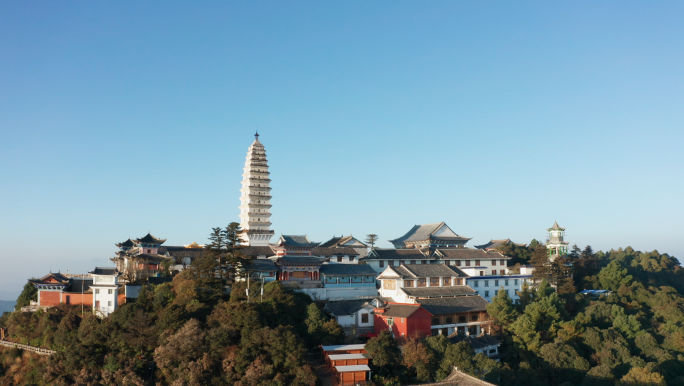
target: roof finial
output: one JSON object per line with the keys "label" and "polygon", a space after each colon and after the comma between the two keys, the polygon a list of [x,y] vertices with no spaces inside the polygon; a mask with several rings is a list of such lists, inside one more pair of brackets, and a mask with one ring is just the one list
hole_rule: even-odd
{"label": "roof finial", "polygon": [[259,136],[258,131],[258,129],[255,134],[255,139],[258,140]]}

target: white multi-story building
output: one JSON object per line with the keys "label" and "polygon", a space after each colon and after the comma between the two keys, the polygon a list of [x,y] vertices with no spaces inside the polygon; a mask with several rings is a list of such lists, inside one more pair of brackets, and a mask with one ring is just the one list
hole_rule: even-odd
{"label": "white multi-story building", "polygon": [[116,268],[106,268],[96,267],[94,271],[90,272],[93,281],[90,288],[93,294],[93,312],[97,315],[105,317],[115,311],[118,306],[118,274]]}
{"label": "white multi-story building", "polygon": [[240,225],[243,231],[243,239],[248,246],[267,246],[274,233],[270,228],[271,224],[270,219],[271,202],[270,174],[264,146],[259,140],[257,132],[254,141],[248,150],[244,169],[240,200]]}
{"label": "white multi-story building", "polygon": [[500,290],[506,291],[513,301],[517,303],[519,299],[518,291],[520,291],[524,283],[532,284],[532,274],[520,274],[518,275],[507,275],[476,277],[470,277],[466,279],[466,284],[477,292],[477,293],[490,303]]}

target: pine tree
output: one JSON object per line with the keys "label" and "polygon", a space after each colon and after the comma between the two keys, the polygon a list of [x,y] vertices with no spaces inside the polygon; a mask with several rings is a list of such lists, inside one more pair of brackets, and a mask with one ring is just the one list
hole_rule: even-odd
{"label": "pine tree", "polygon": [[487,305],[487,312],[493,319],[495,324],[503,328],[506,328],[516,320],[519,315],[513,303],[513,301],[502,287],[493,299],[491,303]]}
{"label": "pine tree", "polygon": [[311,346],[315,346],[319,344],[322,340],[323,336],[323,328],[326,321],[325,315],[323,313],[315,303],[310,303],[307,309],[307,318],[305,322],[309,336],[309,341]]}
{"label": "pine tree", "polygon": [[374,246],[374,245],[378,239],[378,235],[376,234],[368,234],[366,237],[365,242],[371,245],[371,250]]}
{"label": "pine tree", "polygon": [[538,244],[534,247],[530,261],[530,262],[534,267],[533,278],[536,282],[545,279],[549,280],[551,277],[551,262],[549,258],[548,250],[544,244]]}
{"label": "pine tree", "polygon": [[[37,301],[37,297],[38,293],[37,289],[34,284],[29,281],[25,285],[22,292],[18,298],[15,306],[15,310],[19,310],[23,307],[29,306],[30,301]],[[33,278],[29,280],[36,280]]]}

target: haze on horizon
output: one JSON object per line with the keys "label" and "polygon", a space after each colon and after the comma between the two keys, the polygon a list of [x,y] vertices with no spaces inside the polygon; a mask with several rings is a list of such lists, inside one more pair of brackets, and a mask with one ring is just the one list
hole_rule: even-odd
{"label": "haze on horizon", "polygon": [[367,233],[379,234],[382,248],[416,224],[445,221],[459,235],[473,238],[468,247],[507,237],[518,243],[544,239],[554,220],[567,229],[569,243],[601,250],[624,247],[684,256],[681,233],[684,152],[684,60],[682,2],[609,1],[593,4],[525,2],[458,3],[450,2],[241,3],[203,2],[89,3],[36,1],[0,3],[0,205],[0,299],[15,300],[28,278],[55,271],[83,273],[108,264],[119,242],[151,233],[173,245],[205,242],[211,228],[238,221],[239,189],[246,151],[257,128],[267,152],[273,187],[272,229],[278,234],[306,234],[315,242],[350,233],[362,240]]}

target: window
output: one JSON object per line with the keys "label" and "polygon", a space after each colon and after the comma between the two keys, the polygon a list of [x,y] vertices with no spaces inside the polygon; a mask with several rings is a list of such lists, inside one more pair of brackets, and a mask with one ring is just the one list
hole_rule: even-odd
{"label": "window", "polygon": [[472,283],[474,283],[474,287],[478,287],[479,286],[479,282],[476,280]]}
{"label": "window", "polygon": [[499,286],[499,280],[495,280],[494,282],[494,286],[497,287]]}
{"label": "window", "polygon": [[337,256],[337,262],[341,262],[343,261],[343,257],[341,256]]}
{"label": "window", "polygon": [[465,260],[465,266],[470,266],[470,260]]}
{"label": "window", "polygon": [[416,260],[412,260],[411,259],[410,264],[416,264]]}
{"label": "window", "polygon": [[505,275],[505,270],[500,270],[500,275]]}
{"label": "window", "polygon": [[451,317],[446,317],[445,325],[446,324],[453,324],[453,318]]}
{"label": "window", "polygon": [[485,280],[484,282],[484,286],[487,287],[489,286],[489,280]]}
{"label": "window", "polygon": [[384,267],[384,262],[385,261],[381,260],[379,262],[379,267]]}
{"label": "window", "polygon": [[443,286],[450,286],[451,284],[451,278],[447,277],[444,277],[443,280]]}
{"label": "window", "polygon": [[405,265],[405,261],[404,260],[400,260],[399,263],[399,265]]}
{"label": "window", "polygon": [[458,285],[463,285],[463,279],[456,279],[455,284]]}
{"label": "window", "polygon": [[426,279],[424,278],[419,278],[418,281],[418,285],[416,286],[421,287],[426,287]]}
{"label": "window", "polygon": [[495,290],[494,293],[495,291],[495,296],[498,295],[499,290]]}
{"label": "window", "polygon": [[354,261],[354,257],[353,256],[349,256],[349,262],[353,262]]}
{"label": "window", "polygon": [[448,260],[446,260],[445,263],[445,265],[449,266],[450,265],[450,261]]}
{"label": "window", "polygon": [[404,286],[407,287],[413,287],[413,280],[405,280],[404,282]]}
{"label": "window", "polygon": [[459,323],[466,323],[467,321],[466,316],[459,316]]}
{"label": "window", "polygon": [[149,253],[147,254],[151,253],[151,250],[149,249],[148,248],[146,253]]}
{"label": "window", "polygon": [[431,277],[430,280],[430,285],[431,287],[435,287],[439,286],[439,278],[437,277]]}
{"label": "window", "polygon": [[518,279],[514,279],[514,285],[517,286],[518,284]]}
{"label": "window", "polygon": [[95,294],[99,294],[99,292],[100,294],[99,289],[95,289]]}
{"label": "window", "polygon": [[479,274],[480,272],[480,276],[484,276],[484,271],[480,271]]}
{"label": "window", "polygon": [[439,325],[440,323],[440,322],[439,318],[433,318],[432,321],[432,325]]}
{"label": "window", "polygon": [[509,290],[505,290],[506,293],[509,297],[510,295]]}
{"label": "window", "polygon": [[492,260],[492,265],[495,266],[496,264],[496,260]]}
{"label": "window", "polygon": [[422,260],[422,264],[427,264],[427,261],[426,260]]}
{"label": "window", "polygon": [[368,323],[369,321],[369,314],[367,313],[362,313],[361,316],[361,322],[364,323]]}
{"label": "window", "polygon": [[394,265],[394,261],[390,260],[388,260],[388,266],[393,267]]}
{"label": "window", "polygon": [[70,297],[70,295],[66,295],[66,304],[69,305],[71,304]]}
{"label": "window", "polygon": [[401,318],[401,322],[404,323],[405,322],[405,318]]}
{"label": "window", "polygon": [[492,270],[492,275],[496,275],[497,271],[496,270]]}
{"label": "window", "polygon": [[480,260],[475,260],[475,266],[480,266]]}
{"label": "window", "polygon": [[387,325],[390,326],[394,325],[394,319],[392,317],[388,317],[387,320]]}
{"label": "window", "polygon": [[505,260],[500,260],[500,265],[505,266]]}
{"label": "window", "polygon": [[472,321],[477,321],[479,318],[479,316],[477,315],[472,315],[471,320]]}
{"label": "window", "polygon": [[382,280],[382,288],[385,289],[395,290],[396,288],[396,284],[395,280]]}
{"label": "window", "polygon": [[485,297],[489,297],[489,291],[487,291],[489,290],[485,291]]}
{"label": "window", "polygon": [[461,266],[461,261],[460,260],[456,260],[456,266]]}
{"label": "window", "polygon": [[505,280],[504,283],[505,286],[508,286],[509,284],[509,280]]}

